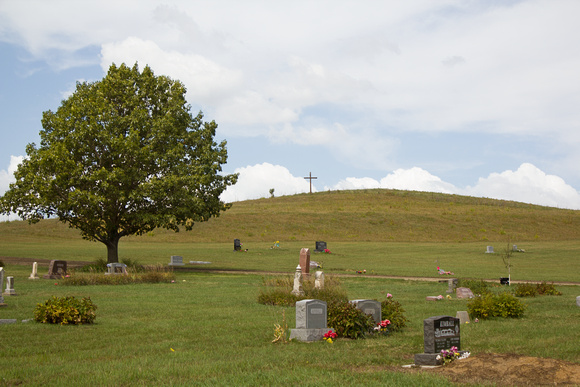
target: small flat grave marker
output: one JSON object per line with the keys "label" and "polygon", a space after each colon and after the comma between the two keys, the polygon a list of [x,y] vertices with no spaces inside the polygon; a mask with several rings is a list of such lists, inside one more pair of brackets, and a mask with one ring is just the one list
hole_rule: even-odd
{"label": "small flat grave marker", "polygon": [[471,322],[470,321],[469,315],[467,311],[458,311],[456,314],[456,318],[458,318],[459,319],[461,324],[467,323]]}

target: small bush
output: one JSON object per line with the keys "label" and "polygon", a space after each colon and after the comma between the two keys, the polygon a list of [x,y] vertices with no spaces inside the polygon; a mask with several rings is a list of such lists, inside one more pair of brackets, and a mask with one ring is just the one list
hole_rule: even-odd
{"label": "small bush", "polygon": [[547,282],[543,282],[541,283],[536,285],[537,291],[539,295],[562,295],[562,293],[555,288],[553,283],[549,284],[545,283]]}
{"label": "small bush", "polygon": [[63,325],[72,324],[89,324],[93,323],[96,317],[95,311],[97,308],[89,298],[83,298],[79,300],[72,296],[59,298],[54,296],[42,304],[37,304],[34,313],[35,321],[42,323],[59,324]]}
{"label": "small bush", "polygon": [[535,297],[538,293],[538,288],[534,284],[528,283],[519,283],[521,284],[517,284],[514,288],[514,293],[516,297]]}
{"label": "small bush", "polygon": [[375,325],[374,320],[371,315],[367,315],[360,310],[353,304],[347,301],[335,303],[328,305],[328,316],[327,325],[335,330],[338,337],[342,337],[354,339],[364,338],[367,334],[373,330]]}
{"label": "small bush", "polygon": [[261,291],[258,297],[258,303],[266,305],[291,306],[295,306],[296,302],[300,300],[298,297],[290,292],[286,289],[281,289],[277,288],[275,289],[271,289],[267,291]]}
{"label": "small bush", "polygon": [[482,280],[481,280],[458,279],[457,287],[464,287],[468,288],[472,291],[474,295],[482,295],[486,294],[490,292],[488,285],[488,283]]}
{"label": "small bush", "polygon": [[519,318],[523,316],[526,306],[512,294],[506,292],[498,295],[490,293],[481,296],[477,296],[467,302],[467,307],[469,315],[473,318],[479,318],[483,319],[496,317],[513,318]]}
{"label": "small bush", "polygon": [[388,298],[381,302],[381,315],[383,320],[387,319],[392,323],[388,326],[390,331],[399,331],[404,328],[409,320],[405,317],[404,313],[405,311],[399,302],[392,299],[392,298]]}

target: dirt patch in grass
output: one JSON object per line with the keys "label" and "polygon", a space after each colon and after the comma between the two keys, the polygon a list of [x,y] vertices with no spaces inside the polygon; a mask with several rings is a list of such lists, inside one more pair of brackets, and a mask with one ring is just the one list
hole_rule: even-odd
{"label": "dirt patch in grass", "polygon": [[418,372],[431,372],[441,374],[453,382],[464,384],[476,384],[480,385],[493,384],[504,386],[528,386],[551,385],[580,385],[580,364],[571,363],[561,360],[525,356],[513,354],[501,354],[481,353],[468,358],[456,361],[446,366],[430,369],[424,369]]}

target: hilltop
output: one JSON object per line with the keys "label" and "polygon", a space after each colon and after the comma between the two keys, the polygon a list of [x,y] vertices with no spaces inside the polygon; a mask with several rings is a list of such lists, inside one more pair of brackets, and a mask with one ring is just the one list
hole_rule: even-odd
{"label": "hilltop", "polygon": [[[192,232],[178,232],[159,230],[144,236],[125,238],[134,241],[215,242],[230,241],[234,236],[245,241],[265,242],[282,241],[311,241],[315,240],[359,242],[503,242],[509,239],[520,241],[559,241],[580,239],[580,211],[554,208],[501,200],[435,193],[381,189],[367,190],[333,191],[268,198],[233,203],[232,207],[220,216],[204,223],[197,223]],[[78,232],[54,220],[46,220],[32,226],[20,221],[0,223],[0,238],[80,238]]]}

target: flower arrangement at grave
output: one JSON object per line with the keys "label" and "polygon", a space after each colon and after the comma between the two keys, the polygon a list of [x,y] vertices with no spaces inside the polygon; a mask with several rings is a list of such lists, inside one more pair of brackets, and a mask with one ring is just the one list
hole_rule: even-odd
{"label": "flower arrangement at grave", "polygon": [[335,339],[337,338],[337,334],[331,330],[328,331],[328,332],[324,334],[323,339],[325,341],[328,343],[332,344],[333,343],[333,339]]}
{"label": "flower arrangement at grave", "polygon": [[437,356],[437,360],[443,360],[443,365],[446,365],[450,363],[455,360],[464,359],[470,356],[470,352],[464,352],[463,354],[459,352],[457,347],[453,346],[448,350],[441,350],[440,354]]}
{"label": "flower arrangement at grave", "polygon": [[439,295],[435,298],[438,300],[442,300],[443,298],[443,296],[441,295]]}
{"label": "flower arrangement at grave", "polygon": [[385,336],[389,334],[389,326],[391,323],[391,321],[387,319],[383,320],[379,323],[377,325],[374,329],[374,332],[377,334],[385,335]]}

